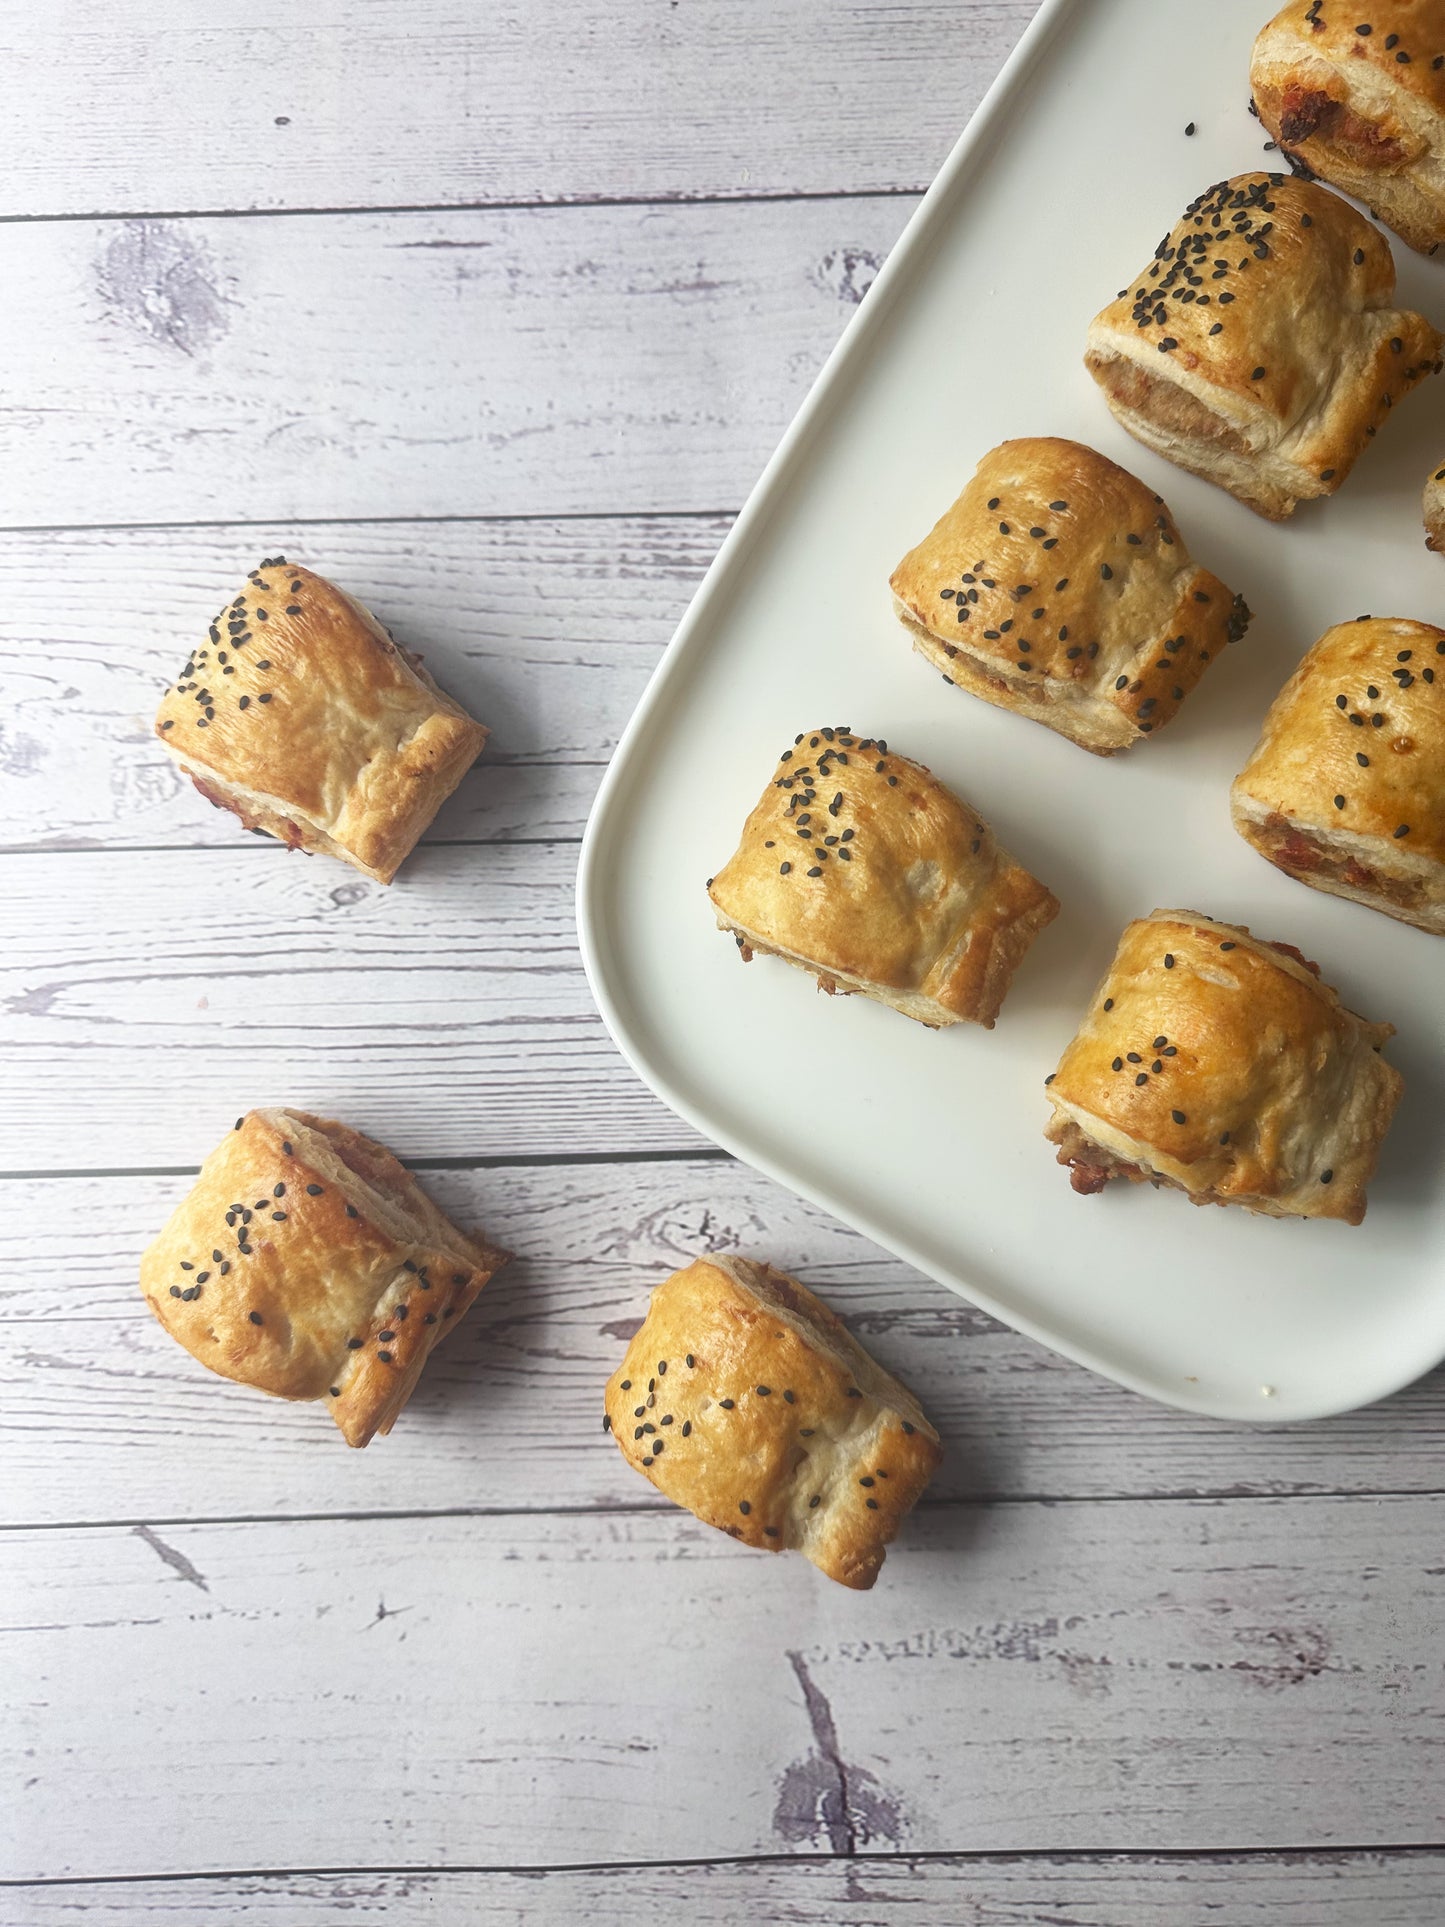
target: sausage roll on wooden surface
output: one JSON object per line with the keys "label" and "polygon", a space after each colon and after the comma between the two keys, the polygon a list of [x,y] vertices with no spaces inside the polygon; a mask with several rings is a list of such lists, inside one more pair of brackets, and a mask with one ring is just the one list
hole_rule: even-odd
{"label": "sausage roll on wooden surface", "polygon": [[1046,1131],[1078,1192],[1100,1192],[1113,1178],[1160,1183],[1182,1190],[1197,1204],[1238,1204],[1263,1215],[1363,1220],[1366,1188],[1401,1092],[1403,1079],[1379,1054],[1394,1027],[1369,1023],[1344,1007],[1336,993],[1292,946],[1257,940],[1249,931],[1190,911],[1158,910],[1125,928],[1112,966],[1048,1087],[1055,1111]]}
{"label": "sausage roll on wooden surface", "polygon": [[436,686],[418,657],[400,648],[364,606],[322,578],[277,556],[250,573],[247,588],[220,614],[161,702],[155,728],[170,754],[206,799],[295,848],[328,852],[387,884],[480,752],[488,732]]}
{"label": "sausage roll on wooden surface", "polygon": [[1101,756],[1126,747],[1167,724],[1222,647],[1241,636],[1251,617],[1244,600],[1193,562],[1163,499],[1129,473],[1087,446],[1051,437],[1008,441],[986,455],[961,496],[892,574],[895,610],[918,651],[955,686],[1042,723]]}
{"label": "sausage roll on wooden surface", "polygon": [[1015,970],[1035,937],[1059,912],[1054,895],[1001,849],[986,822],[921,766],[890,751],[886,743],[831,726],[797,736],[745,824],[739,848],[707,888],[721,928],[733,933],[745,962],[762,951],[813,973],[829,994],[859,992],[935,1029],[966,1020],[992,1027]]}
{"label": "sausage roll on wooden surface", "polygon": [[1417,621],[1365,617],[1330,629],[1306,655],[1267,713],[1260,739],[1231,791],[1232,816],[1239,833],[1279,869],[1321,891],[1354,900],[1425,930],[1445,935],[1445,630]]}
{"label": "sausage roll on wooden surface", "polygon": [[669,1499],[707,1523],[763,1551],[798,1549],[830,1578],[860,1591],[871,1587],[903,1519],[921,1494],[941,1459],[940,1440],[910,1392],[872,1360],[833,1312],[795,1279],[765,1264],[717,1255],[697,1260],[654,1289],[647,1317],[606,1389],[604,1429],[611,1431],[625,1458]]}
{"label": "sausage roll on wooden surface", "polygon": [[1365,6],[1347,7],[1342,0],[1291,0],[1259,34],[1252,53],[1251,84],[1261,121],[1292,163],[1360,199],[1413,248],[1433,254],[1445,235],[1445,7],[1440,0],[1371,0]]}
{"label": "sausage roll on wooden surface", "polygon": [[1271,520],[1287,519],[1300,500],[1333,494],[1392,407],[1439,364],[1441,337],[1422,316],[1394,308],[1395,268],[1388,244],[1371,223],[1343,200],[1312,182],[1277,174],[1249,174],[1218,184],[1199,197],[1156,249],[1154,258],[1090,326],[1085,359],[1116,417],[1132,435],[1186,469],[1213,481]]}
{"label": "sausage roll on wooden surface", "polygon": [[389,1431],[414,1389],[431,1349],[454,1325],[507,1256],[453,1226],[387,1149],[338,1122],[287,1109],[262,1109],[246,1114],[205,1162],[196,1182],[141,1261],[141,1287],[153,1313],[173,1337],[213,1372],[282,1398],[323,1399],[348,1444],[358,1447]]}
{"label": "sausage roll on wooden surface", "polygon": [[1424,521],[1427,532],[1427,547],[1436,552],[1445,552],[1445,465],[1433,472],[1425,487],[1422,504]]}

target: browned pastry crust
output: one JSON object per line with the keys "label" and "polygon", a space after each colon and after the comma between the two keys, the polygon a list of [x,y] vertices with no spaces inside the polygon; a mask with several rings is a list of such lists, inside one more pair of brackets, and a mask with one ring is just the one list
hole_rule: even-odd
{"label": "browned pastry crust", "polygon": [[291,1400],[324,1399],[348,1444],[359,1447],[389,1430],[408,1400],[435,1343],[453,1326],[507,1255],[454,1227],[386,1148],[333,1120],[280,1108],[250,1111],[207,1159],[193,1187],[141,1261],[141,1288],[156,1318],[179,1343],[217,1374]]}
{"label": "browned pastry crust", "polygon": [[764,951],[811,972],[829,993],[859,992],[935,1029],[968,1020],[991,1028],[1022,956],[1060,908],[1052,894],[1003,850],[982,818],[919,765],[895,754],[884,742],[831,727],[801,734],[784,753],[762,798],[747,820],[738,849],[707,887],[720,927],[733,933],[745,961]]}
{"label": "browned pastry crust", "polygon": [[208,800],[294,848],[328,852],[387,884],[480,752],[489,733],[437,687],[417,657],[399,648],[364,606],[321,577],[276,557],[251,572],[247,587],[219,616],[161,702],[155,728],[170,754]]}
{"label": "browned pastry crust", "polygon": [[612,1432],[625,1458],[675,1504],[744,1543],[767,1551],[800,1550],[827,1576],[857,1590],[872,1587],[892,1539],[941,1460],[940,1440],[911,1393],[872,1360],[832,1311],[796,1280],[770,1266],[730,1257],[707,1257],[673,1274],[653,1291],[647,1317],[606,1389],[604,1428]]}
{"label": "browned pastry crust", "polygon": [[1240,835],[1281,870],[1316,889],[1362,903],[1425,930],[1445,935],[1445,630],[1410,620],[1364,617],[1329,630],[1306,655],[1264,718],[1262,735],[1231,791],[1232,816]]}
{"label": "browned pastry crust", "polygon": [[1440,0],[1371,0],[1367,7],[1347,7],[1342,0],[1291,0],[1259,34],[1252,53],[1251,84],[1260,119],[1291,162],[1362,200],[1413,248],[1431,254],[1445,238],[1445,4]]}
{"label": "browned pastry crust", "polygon": [[957,687],[1043,723],[1100,756],[1128,746],[1168,723],[1215,655],[1244,632],[1251,617],[1242,599],[1193,561],[1163,500],[1130,473],[1085,445],[1052,437],[1007,441],[986,455],[960,497],[891,576],[896,612],[922,655]]}
{"label": "browned pastry crust", "polygon": [[1422,502],[1424,523],[1427,531],[1426,547],[1436,552],[1445,552],[1445,465],[1433,472],[1425,487]]}
{"label": "browned pastry crust", "polygon": [[1388,243],[1356,209],[1313,182],[1276,174],[1247,174],[1213,186],[1191,204],[1149,263],[1090,326],[1085,359],[1116,417],[1131,434],[1186,469],[1213,481],[1271,520],[1287,519],[1300,500],[1333,494],[1392,407],[1423,377],[1438,370],[1442,337],[1421,315],[1392,307],[1396,275]]}
{"label": "browned pastry crust", "polygon": [[1256,940],[1248,930],[1184,910],[1158,910],[1125,928],[1112,965],[1048,1086],[1054,1112],[1046,1131],[1079,1192],[1096,1192],[1117,1176],[1180,1188],[1197,1204],[1238,1204],[1263,1215],[1362,1221],[1367,1189],[1404,1082],[1379,1053],[1394,1027],[1369,1023],[1344,1007],[1337,994],[1293,947]]}

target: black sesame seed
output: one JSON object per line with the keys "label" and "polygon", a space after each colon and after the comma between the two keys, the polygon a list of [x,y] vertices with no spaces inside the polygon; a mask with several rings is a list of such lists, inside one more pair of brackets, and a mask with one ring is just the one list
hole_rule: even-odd
{"label": "black sesame seed", "polygon": [[1165,969],[1172,969],[1175,964],[1175,959],[1173,955],[1166,953],[1163,960]]}
{"label": "black sesame seed", "polygon": [[1322,1185],[1326,1185],[1332,1182],[1334,1174],[1332,1169],[1328,1169],[1321,1173],[1319,1181]]}
{"label": "black sesame seed", "polygon": [[1393,834],[1396,841],[1409,835],[1410,831],[1408,824],[1402,824],[1397,828]]}
{"label": "black sesame seed", "polygon": [[744,1515],[750,1514],[751,1509],[750,1502],[744,1500],[739,1503],[739,1510]]}
{"label": "black sesame seed", "polygon": [[262,1314],[254,1310],[249,1313],[249,1319],[252,1324],[259,1326],[264,1323]]}

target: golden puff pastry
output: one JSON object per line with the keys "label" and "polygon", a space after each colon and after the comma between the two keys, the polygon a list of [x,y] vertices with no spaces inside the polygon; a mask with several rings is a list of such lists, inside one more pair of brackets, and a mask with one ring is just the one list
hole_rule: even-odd
{"label": "golden puff pastry", "polygon": [[489,733],[438,688],[417,657],[399,647],[364,606],[326,580],[277,556],[250,573],[248,587],[211,623],[208,642],[196,650],[161,701],[155,728],[172,757],[208,800],[235,813],[247,829],[262,830],[291,846],[338,857],[387,884],[480,752]]}
{"label": "golden puff pastry", "polygon": [[1251,81],[1259,117],[1292,164],[1359,198],[1414,249],[1433,254],[1445,236],[1445,7],[1440,0],[1372,0],[1366,7],[1347,7],[1342,0],[1291,0],[1258,35],[1252,56]]}
{"label": "golden puff pastry", "polygon": [[289,1400],[327,1399],[331,1415],[349,1445],[361,1447],[389,1431],[414,1389],[429,1354],[507,1257],[455,1228],[385,1147],[334,1121],[287,1109],[260,1109],[246,1114],[205,1162],[193,1187],[141,1261],[141,1289],[158,1320],[179,1343],[217,1374]]}
{"label": "golden puff pastry", "polygon": [[1361,903],[1425,930],[1445,935],[1445,631],[1422,622],[1364,617],[1332,628],[1308,652],[1265,716],[1262,735],[1231,791],[1232,816],[1240,835],[1279,869],[1316,889]]}
{"label": "golden puff pastry", "polygon": [[770,1266],[729,1257],[707,1257],[675,1273],[653,1291],[647,1317],[606,1389],[604,1422],[627,1460],[674,1503],[747,1544],[767,1551],[799,1550],[829,1577],[856,1590],[870,1589],[904,1517],[921,1494],[941,1459],[940,1440],[911,1393],[872,1360],[833,1312],[796,1280]]}
{"label": "golden puff pastry", "polygon": [[1395,269],[1388,243],[1358,211],[1314,182],[1261,172],[1216,184],[1194,201],[1135,280],[1096,317],[1089,330],[1085,360],[1116,417],[1130,433],[1183,468],[1215,482],[1270,520],[1285,520],[1302,501],[1338,490],[1381,421],[1420,379],[1439,368],[1441,337],[1423,316],[1393,307]]}
{"label": "golden puff pastry", "polygon": [[1424,521],[1427,532],[1426,547],[1436,552],[1445,552],[1445,465],[1434,471],[1425,487],[1422,504]]}
{"label": "golden puff pastry", "polygon": [[720,928],[732,932],[745,962],[761,951],[812,972],[829,995],[859,992],[935,1029],[966,1021],[992,1027],[1018,963],[1060,907],[1051,892],[1002,850],[986,822],[921,766],[842,726],[805,732],[785,751],[762,798],[747,820],[738,849],[707,887]]}
{"label": "golden puff pastry", "polygon": [[1365,1191],[1402,1089],[1401,1076],[1378,1054],[1394,1027],[1370,1023],[1350,1012],[1294,947],[1255,939],[1248,930],[1186,910],[1159,910],[1125,928],[1112,965],[1049,1084],[1054,1111],[1046,1131],[1078,1192],[1095,1193],[1116,1177],[1178,1187],[1196,1204],[1236,1204],[1273,1217],[1334,1218],[1358,1225],[1365,1213]]}
{"label": "golden puff pastry", "polygon": [[922,655],[958,688],[1043,723],[1100,756],[1128,746],[1168,723],[1215,655],[1245,632],[1251,615],[1243,600],[1193,561],[1163,500],[1136,478],[1087,446],[1058,438],[1007,441],[986,455],[962,495],[892,575],[896,612]]}

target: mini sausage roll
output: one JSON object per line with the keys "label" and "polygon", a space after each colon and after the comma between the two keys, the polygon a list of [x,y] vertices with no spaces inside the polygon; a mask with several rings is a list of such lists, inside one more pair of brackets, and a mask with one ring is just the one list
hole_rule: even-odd
{"label": "mini sausage roll", "polygon": [[1361,200],[1414,249],[1433,254],[1445,234],[1445,14],[1439,0],[1374,0],[1356,12],[1333,0],[1327,8],[1316,0],[1291,0],[1259,34],[1252,53],[1251,82],[1259,117],[1291,163]]}
{"label": "mini sausage roll", "polygon": [[454,1227],[386,1148],[335,1121],[284,1108],[247,1113],[208,1158],[191,1190],[141,1260],[141,1287],[152,1311],[172,1337],[218,1375],[289,1400],[323,1399],[348,1445],[362,1447],[391,1428],[410,1396],[433,1347],[455,1324],[507,1255]]}
{"label": "mini sausage roll", "polygon": [[606,1389],[604,1421],[629,1464],[644,1474],[665,1497],[738,1540],[765,1551],[799,1550],[827,1576],[857,1591],[871,1588],[903,1519],[921,1494],[941,1459],[940,1440],[911,1393],[870,1358],[833,1312],[798,1281],[766,1264],[715,1255],[696,1260],[654,1289],[647,1317]]}
{"label": "mini sausage roll", "polygon": [[991,1028],[1022,956],[1060,908],[1052,893],[1001,849],[987,823],[922,767],[890,751],[886,743],[837,727],[803,733],[783,754],[767,789],[746,822],[739,848],[707,886],[720,928],[733,933],[745,963],[760,951],[812,972],[828,994],[862,993],[934,1029],[969,1020]]}
{"label": "mini sausage roll", "polygon": [[1445,935],[1445,630],[1417,621],[1363,617],[1330,629],[1304,657],[1265,717],[1262,735],[1231,791],[1232,816],[1240,835],[1279,869],[1316,889],[1361,903],[1427,931]]}
{"label": "mini sausage roll", "polygon": [[1445,552],[1445,465],[1433,472],[1425,487],[1422,504],[1424,521],[1427,532],[1426,547],[1435,552]]}
{"label": "mini sausage roll", "polygon": [[1249,174],[1213,186],[1190,205],[1149,264],[1090,325],[1085,360],[1117,419],[1130,433],[1180,466],[1216,483],[1272,521],[1288,518],[1300,500],[1333,494],[1393,405],[1438,365],[1442,338],[1422,316],[1394,308],[1395,269],[1388,243],[1355,208],[1312,182],[1275,174]]}
{"label": "mini sausage roll", "polygon": [[1193,562],[1163,499],[1136,478],[1089,447],[1063,439],[1033,438],[1006,442],[986,455],[961,496],[891,576],[895,610],[919,652],[955,686],[1044,724],[1100,756],[1127,747],[1168,723],[1215,655],[1245,632],[1251,616],[1244,600]]}
{"label": "mini sausage roll", "polygon": [[1367,1186],[1402,1089],[1402,1077],[1378,1054],[1394,1027],[1368,1022],[1347,1009],[1294,947],[1255,939],[1248,930],[1189,911],[1158,910],[1125,928],[1113,963],[1049,1084],[1054,1110],[1046,1132],[1079,1193],[1097,1193],[1116,1177],[1178,1187],[1196,1204],[1236,1204],[1273,1217],[1333,1218],[1357,1225],[1365,1215]]}
{"label": "mini sausage roll", "polygon": [[161,701],[155,733],[207,801],[234,812],[246,828],[262,830],[295,848],[329,853],[387,884],[480,752],[489,732],[439,689],[416,656],[400,648],[364,606],[324,579],[277,556],[250,573],[247,587],[211,624],[207,644],[197,648]]}

